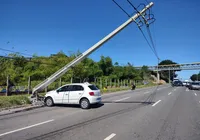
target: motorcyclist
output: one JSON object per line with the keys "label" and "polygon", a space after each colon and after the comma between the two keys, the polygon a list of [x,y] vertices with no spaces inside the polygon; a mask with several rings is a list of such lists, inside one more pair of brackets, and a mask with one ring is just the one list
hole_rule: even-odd
{"label": "motorcyclist", "polygon": [[135,90],[136,87],[134,83],[132,83],[132,90]]}

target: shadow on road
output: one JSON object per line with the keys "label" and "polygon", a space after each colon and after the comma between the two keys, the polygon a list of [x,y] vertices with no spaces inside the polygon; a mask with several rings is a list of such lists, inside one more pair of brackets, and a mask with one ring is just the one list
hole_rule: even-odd
{"label": "shadow on road", "polygon": [[156,102],[154,102],[140,101],[104,101],[101,103],[134,103],[139,104],[137,103],[142,104],[152,104]]}
{"label": "shadow on road", "polygon": [[[80,105],[76,105],[64,104],[57,104],[52,107],[64,107],[77,108],[81,108]],[[99,108],[103,106],[105,104],[101,103],[99,104],[93,104],[89,107],[92,109],[95,108]]]}

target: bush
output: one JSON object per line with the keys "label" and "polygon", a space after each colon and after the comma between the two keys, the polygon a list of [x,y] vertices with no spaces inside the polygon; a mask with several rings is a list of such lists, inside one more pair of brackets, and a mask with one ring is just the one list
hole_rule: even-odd
{"label": "bush", "polygon": [[28,95],[15,95],[11,96],[0,96],[0,108],[13,107],[11,106],[23,105],[30,104],[30,99],[29,101]]}

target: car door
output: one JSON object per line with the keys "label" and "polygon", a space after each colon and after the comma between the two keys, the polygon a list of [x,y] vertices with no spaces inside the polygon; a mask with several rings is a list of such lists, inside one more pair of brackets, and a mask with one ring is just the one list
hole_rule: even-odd
{"label": "car door", "polygon": [[64,92],[62,100],[63,105],[64,104],[68,104],[69,102],[69,95],[70,89],[70,85],[66,86],[65,85]]}
{"label": "car door", "polygon": [[69,103],[72,104],[78,104],[79,102],[80,97],[84,94],[84,87],[80,85],[71,85],[70,91],[69,94]]}
{"label": "car door", "polygon": [[[57,90],[57,94],[55,96],[55,103],[68,103],[68,93],[69,91],[68,90],[69,86],[64,86],[62,87]],[[63,102],[63,99],[65,99],[65,102]]]}

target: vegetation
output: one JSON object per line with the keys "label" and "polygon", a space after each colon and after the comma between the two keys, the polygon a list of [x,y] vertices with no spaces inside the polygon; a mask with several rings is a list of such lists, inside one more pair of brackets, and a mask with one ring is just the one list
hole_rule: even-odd
{"label": "vegetation", "polygon": [[[26,58],[18,54],[9,54],[9,58],[3,57],[0,58],[0,66],[1,64],[0,71],[1,71],[0,76],[0,85],[6,85],[6,78],[9,74],[11,85],[27,85],[28,78],[31,77],[32,87],[51,75],[52,74],[71,61],[75,58],[81,54],[79,52],[68,56],[61,51],[56,54],[52,55],[48,57],[40,56],[34,56],[31,58]],[[116,80],[123,80],[128,79],[136,81],[149,80],[151,72],[145,66],[140,70],[135,69],[132,64],[128,63],[124,66],[120,66],[116,61],[113,66],[113,60],[109,57],[101,56],[100,62],[95,62],[93,59],[87,58],[67,72],[66,74],[62,76],[62,81],[69,82],[73,77],[73,82],[83,82],[85,78],[89,78],[89,82],[95,82],[98,78],[107,79],[111,79],[113,83]]]}
{"label": "vegetation", "polygon": [[[165,71],[161,71],[161,76],[160,74],[161,78],[161,79],[166,80],[164,81],[169,82],[169,70]],[[171,61],[173,60],[164,60],[160,62],[159,65],[167,65],[176,64],[178,63]],[[178,75],[174,72],[178,71],[177,69],[176,71],[175,70],[171,71],[170,72],[170,79],[172,82],[173,78],[176,78],[177,76]]]}
{"label": "vegetation", "polygon": [[189,78],[193,81],[200,81],[200,73],[196,74],[194,74]]}
{"label": "vegetation", "polygon": [[[112,92],[130,89],[130,86],[124,86],[124,82],[122,87],[116,86],[123,81],[130,82],[130,80],[136,81],[140,81],[142,83],[137,85],[137,89],[138,88],[146,87],[156,85],[151,82],[145,85],[141,81],[150,81],[151,76],[151,71],[149,71],[147,66],[143,66],[142,69],[135,69],[133,65],[129,63],[124,66],[119,65],[118,62],[113,63],[112,59],[109,57],[101,56],[101,59],[97,62],[89,58],[87,58],[67,72],[66,74],[62,76],[62,82],[70,82],[72,77],[74,82],[83,82],[85,78],[88,78],[90,83],[97,83],[102,82],[101,92],[103,93]],[[7,57],[0,57],[0,85],[5,87],[6,83],[6,78],[9,74],[11,86],[26,85],[30,75],[32,87],[34,86],[55,72],[81,54],[79,53],[68,56],[62,52],[58,53],[49,57],[39,56],[34,56],[31,58],[26,58],[18,54],[11,54]],[[0,108],[4,108],[22,105],[30,104],[30,102],[27,95],[15,95],[11,96],[0,96]],[[54,88],[58,86],[58,80],[52,84]],[[111,87],[105,88],[106,86],[105,81]],[[97,84],[98,88],[100,86]],[[101,81],[98,80],[101,79]]]}
{"label": "vegetation", "polygon": [[24,105],[30,104],[30,100],[28,99],[28,95],[15,95],[11,96],[0,96],[0,108],[6,108],[15,106]]}

